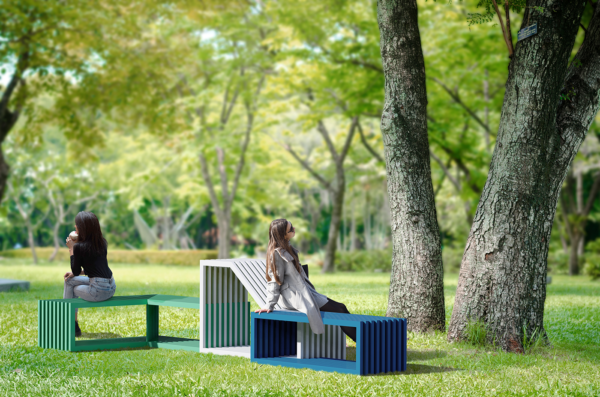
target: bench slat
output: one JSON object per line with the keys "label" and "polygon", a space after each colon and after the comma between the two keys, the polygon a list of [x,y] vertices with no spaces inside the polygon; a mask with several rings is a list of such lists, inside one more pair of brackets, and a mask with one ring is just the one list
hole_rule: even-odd
{"label": "bench slat", "polygon": [[147,300],[148,305],[160,306],[181,307],[179,308],[200,309],[200,297],[190,297],[167,295],[155,295]]}

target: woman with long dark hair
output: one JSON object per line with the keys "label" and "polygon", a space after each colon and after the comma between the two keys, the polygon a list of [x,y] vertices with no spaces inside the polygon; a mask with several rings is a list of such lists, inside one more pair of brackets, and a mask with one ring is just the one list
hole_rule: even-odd
{"label": "woman with long dark hair", "polygon": [[[71,271],[64,275],[64,292],[63,299],[70,299],[79,297],[87,301],[97,302],[107,300],[115,294],[116,286],[112,272],[108,266],[107,257],[107,242],[102,233],[98,219],[93,213],[83,211],[78,213],[75,219],[75,225],[78,236],[75,242],[70,236],[66,239],[66,244],[70,251]],[[81,336],[81,330],[78,323],[78,314],[76,308],[76,336]]]}
{"label": "woman with long dark hair", "polygon": [[[276,303],[285,308],[302,312],[307,315],[311,329],[316,334],[323,334],[324,326],[320,313],[322,311],[326,312],[349,313],[345,305],[330,299],[324,295],[318,293],[301,266],[298,257],[298,250],[288,242],[295,236],[295,230],[292,224],[285,219],[277,219],[272,221],[269,230],[269,243],[267,249],[266,268],[267,290],[267,306],[255,311],[259,313],[272,311]],[[356,328],[342,326],[342,330],[347,336],[356,342]]]}

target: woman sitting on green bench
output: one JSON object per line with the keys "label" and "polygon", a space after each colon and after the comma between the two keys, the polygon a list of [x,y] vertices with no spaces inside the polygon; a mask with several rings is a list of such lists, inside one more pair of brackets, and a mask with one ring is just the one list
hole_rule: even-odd
{"label": "woman sitting on green bench", "polygon": [[[107,257],[107,242],[102,233],[98,219],[93,213],[83,211],[78,213],[75,219],[76,231],[78,235],[76,241],[69,236],[66,240],[66,244],[70,251],[71,271],[64,275],[64,292],[63,299],[70,299],[79,297],[87,301],[97,302],[107,300],[115,294],[116,286],[112,272],[108,266]],[[78,315],[76,310],[75,324],[76,330],[76,336],[81,336],[81,330],[78,323]],[[83,277],[84,273],[88,277]]]}
{"label": "woman sitting on green bench", "polygon": [[[270,312],[278,302],[282,308],[300,311],[307,315],[311,329],[316,334],[323,334],[324,326],[320,313],[322,311],[326,312],[349,313],[345,305],[330,299],[318,292],[309,280],[301,266],[298,257],[298,250],[288,243],[295,235],[295,230],[292,224],[285,219],[272,220],[269,230],[269,242],[267,250],[266,268],[267,290],[267,307],[255,311],[259,313]],[[356,328],[341,326],[342,331],[356,343]]]}

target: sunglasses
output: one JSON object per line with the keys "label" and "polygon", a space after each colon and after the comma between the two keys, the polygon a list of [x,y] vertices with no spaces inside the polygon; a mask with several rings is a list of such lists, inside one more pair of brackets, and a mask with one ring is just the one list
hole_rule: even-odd
{"label": "sunglasses", "polygon": [[295,232],[295,229],[291,223],[290,224],[290,230],[286,232],[289,233]]}

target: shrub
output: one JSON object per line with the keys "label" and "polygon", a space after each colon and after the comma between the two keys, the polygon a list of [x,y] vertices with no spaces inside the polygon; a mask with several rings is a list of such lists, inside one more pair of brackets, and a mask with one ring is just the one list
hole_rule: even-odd
{"label": "shrub", "polygon": [[593,280],[600,279],[600,255],[596,254],[586,254],[585,259],[585,263],[584,270],[585,274],[591,276]]}
{"label": "shrub", "polygon": [[[125,263],[136,264],[143,263],[191,266],[198,266],[200,260],[209,259],[217,259],[218,254],[216,250],[190,250],[168,251],[140,250],[113,250],[109,248],[108,253],[108,259],[109,263]],[[31,249],[27,248],[13,250],[1,251],[0,256],[11,258],[32,258]],[[48,259],[53,251],[53,247],[41,247],[36,249],[37,256],[42,259]],[[64,248],[60,248],[55,260],[58,261],[69,261],[69,251]]]}
{"label": "shrub", "polygon": [[335,265],[335,269],[339,271],[372,271],[379,270],[387,272],[391,271],[392,265],[392,249],[387,249],[385,250],[361,250],[346,252],[336,252]]}

